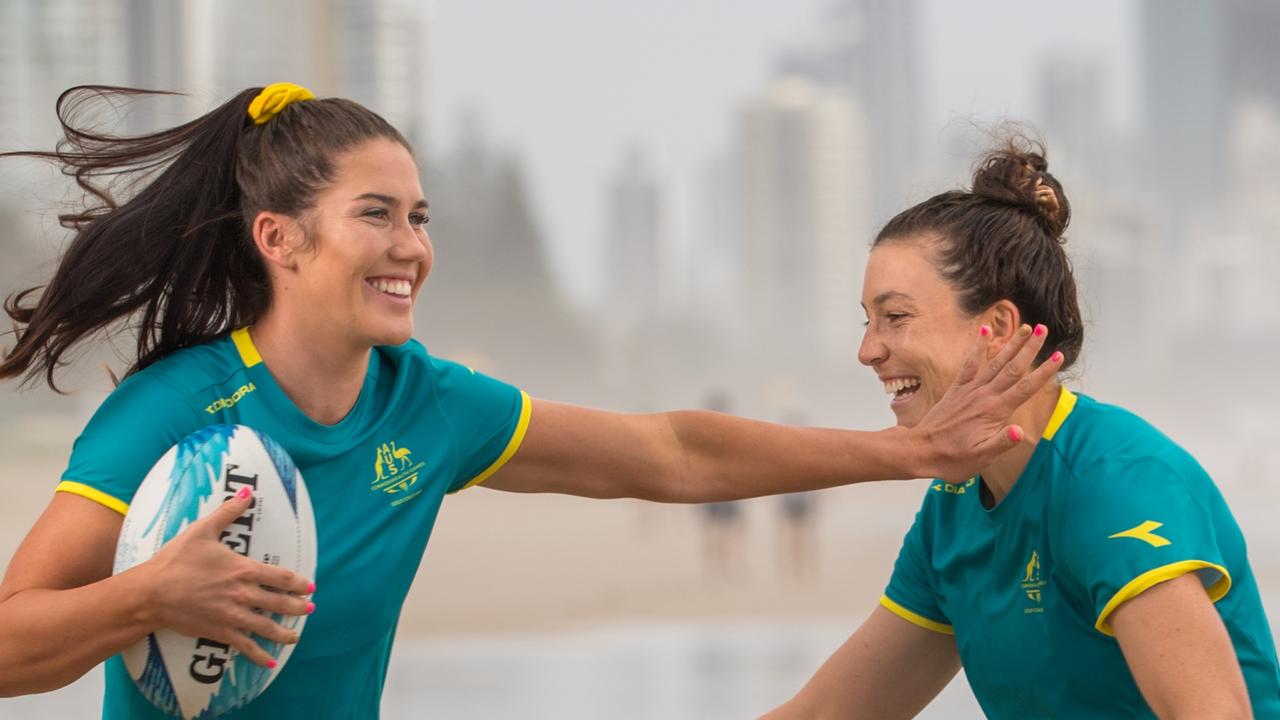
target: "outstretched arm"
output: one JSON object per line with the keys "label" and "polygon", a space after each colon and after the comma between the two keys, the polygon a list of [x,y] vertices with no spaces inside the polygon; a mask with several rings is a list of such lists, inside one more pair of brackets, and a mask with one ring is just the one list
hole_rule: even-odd
{"label": "outstretched arm", "polygon": [[633,497],[658,501],[698,503],[824,488],[867,481],[931,477],[961,481],[1021,439],[1022,429],[1006,425],[1013,411],[1054,376],[1060,361],[1055,358],[1028,372],[1044,340],[1025,328],[988,362],[989,336],[981,336],[970,350],[956,382],[915,428],[897,427],[875,432],[789,427],[698,410],[641,415],[621,414],[535,400],[529,427],[520,451],[485,484],[490,488],[518,492],[553,492],[599,498]]}

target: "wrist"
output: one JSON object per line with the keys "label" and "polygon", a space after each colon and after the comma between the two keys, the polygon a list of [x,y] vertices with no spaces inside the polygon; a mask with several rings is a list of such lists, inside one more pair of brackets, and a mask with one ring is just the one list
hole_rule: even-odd
{"label": "wrist", "polygon": [[934,455],[936,449],[927,436],[927,432],[917,427],[896,426],[885,431],[893,440],[894,451],[889,454],[892,459],[894,474],[904,479],[933,478],[936,466]]}
{"label": "wrist", "polygon": [[144,563],[110,579],[119,583],[122,596],[128,598],[130,602],[126,609],[127,616],[132,624],[145,634],[163,627],[159,602],[160,593],[158,585],[155,581],[155,573],[151,563]]}

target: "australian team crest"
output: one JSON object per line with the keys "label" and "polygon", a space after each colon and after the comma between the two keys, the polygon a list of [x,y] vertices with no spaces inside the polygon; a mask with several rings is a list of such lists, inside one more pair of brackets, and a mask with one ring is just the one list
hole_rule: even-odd
{"label": "australian team crest", "polygon": [[375,466],[375,478],[371,484],[371,491],[385,493],[392,496],[391,505],[397,506],[417,496],[421,491],[419,485],[421,472],[426,464],[422,462],[413,463],[411,448],[397,446],[393,440],[377,447]]}

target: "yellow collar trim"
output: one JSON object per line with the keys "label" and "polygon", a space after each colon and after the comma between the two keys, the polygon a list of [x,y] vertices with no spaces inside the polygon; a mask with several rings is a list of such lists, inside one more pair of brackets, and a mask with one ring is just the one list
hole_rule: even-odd
{"label": "yellow collar trim", "polygon": [[1045,440],[1051,440],[1061,427],[1076,405],[1077,397],[1064,386],[1061,386],[1059,399],[1041,438]]}
{"label": "yellow collar trim", "polygon": [[262,359],[250,336],[248,327],[242,327],[232,332],[231,338],[246,368],[252,367],[262,362]]}

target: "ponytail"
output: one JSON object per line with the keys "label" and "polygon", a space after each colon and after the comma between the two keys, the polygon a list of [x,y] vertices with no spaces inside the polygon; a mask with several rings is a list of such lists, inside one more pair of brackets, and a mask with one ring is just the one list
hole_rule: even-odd
{"label": "ponytail", "polygon": [[[69,351],[85,338],[99,333],[136,332],[136,358],[125,374],[131,374],[180,349],[207,342],[235,328],[256,322],[271,304],[270,279],[248,229],[254,215],[264,210],[295,214],[312,206],[316,192],[333,179],[335,155],[364,140],[385,136],[409,148],[403,137],[380,117],[350,100],[328,99],[294,103],[261,123],[248,110],[263,88],[246,89],[198,119],[157,133],[125,137],[90,131],[80,123],[83,114],[98,103],[139,96],[174,94],[108,86],[77,86],[60,95],[56,107],[64,135],[54,151],[2,153],[51,160],[85,192],[87,203],[81,211],[58,216],[62,225],[75,233],[50,282],[9,295],[3,307],[14,323],[15,346],[0,360],[0,379],[23,376],[26,383],[40,376],[56,391],[54,375]],[[127,191],[142,186],[121,205],[113,195],[117,187]]]}

